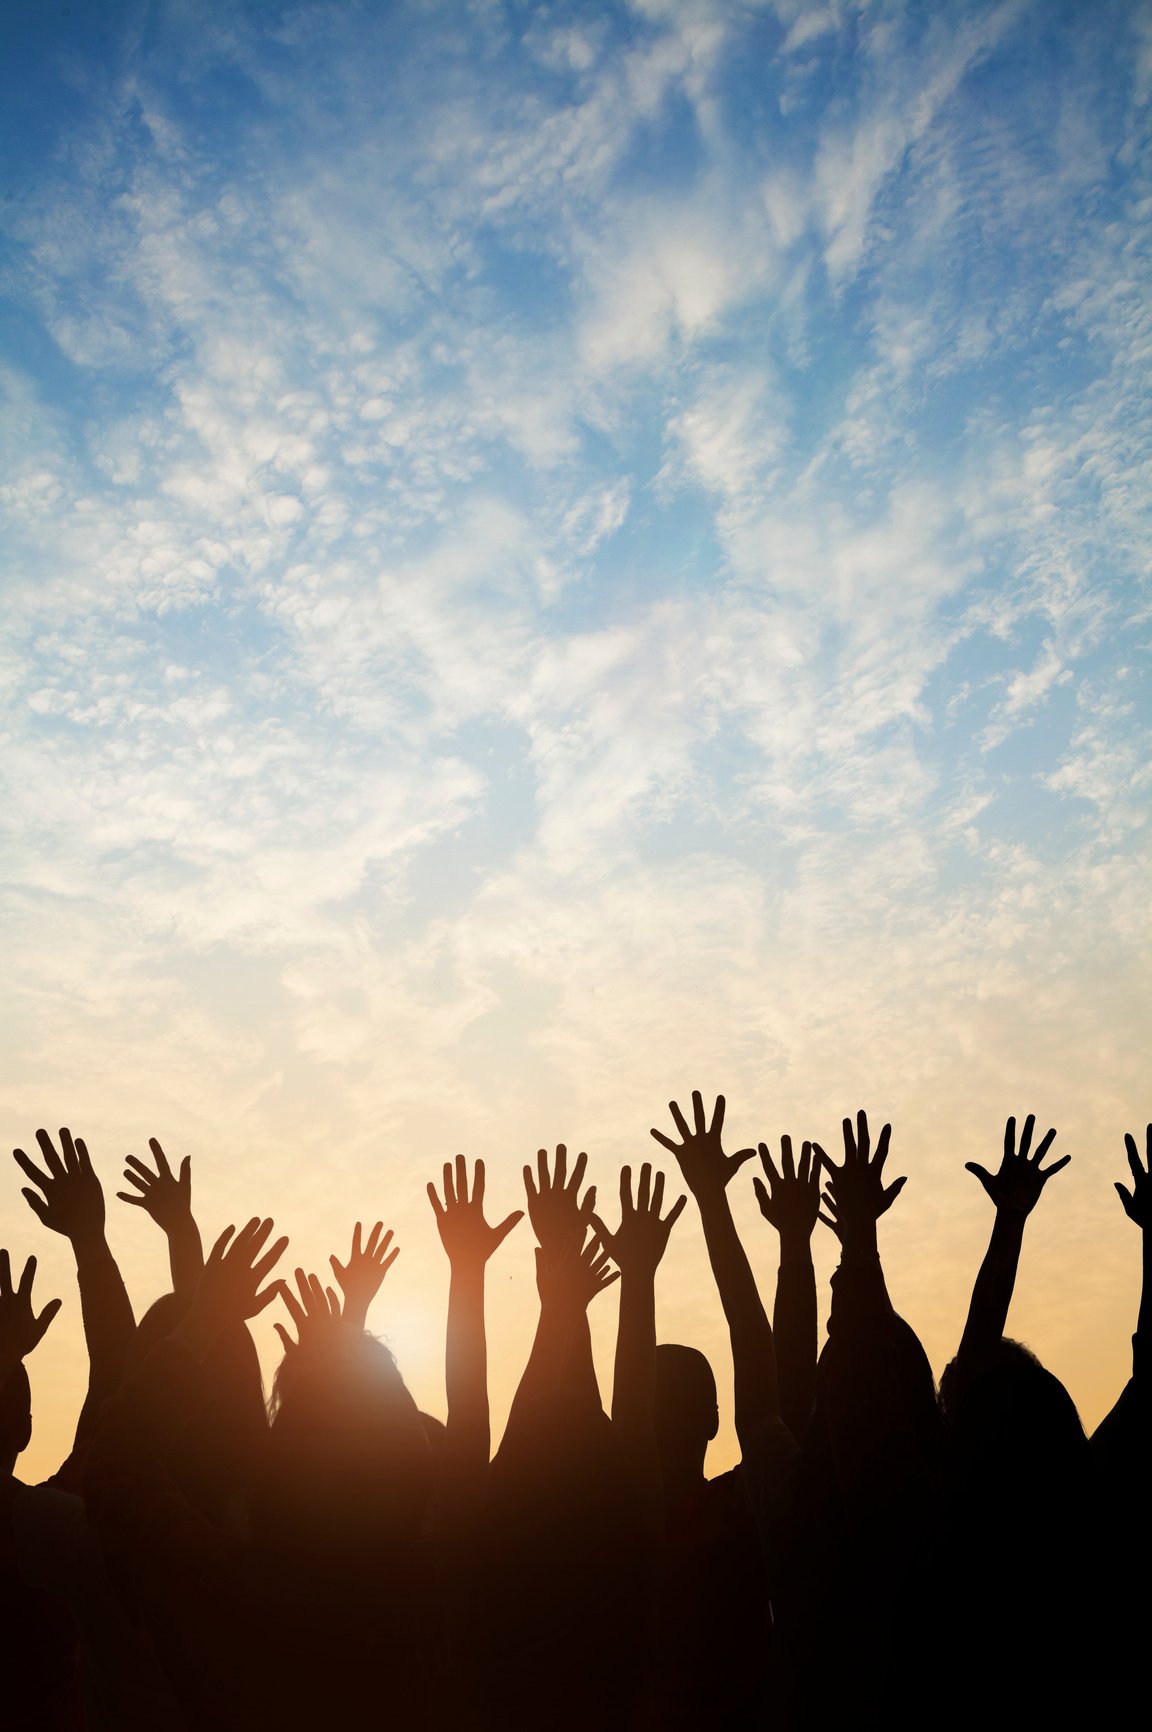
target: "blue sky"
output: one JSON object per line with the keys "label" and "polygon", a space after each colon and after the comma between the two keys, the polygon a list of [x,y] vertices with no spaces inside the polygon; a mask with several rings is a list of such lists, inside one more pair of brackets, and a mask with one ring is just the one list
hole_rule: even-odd
{"label": "blue sky", "polygon": [[196,1151],[228,1142],[237,1169],[314,1212],[317,1192],[296,1163],[337,1137],[352,1163],[388,1139],[414,1192],[442,1151],[582,1138],[618,1162],[675,1087],[726,1086],[747,1112],[824,1113],[817,1136],[876,1090],[926,1144],[922,1216],[909,1189],[906,1255],[953,1210],[978,1236],[980,1203],[950,1177],[1011,1112],[1048,1098],[1087,1139],[1076,1220],[1110,1232],[1114,1154],[1146,1095],[1149,468],[1152,13],[1146,5],[683,3],[513,7],[479,4],[9,6],[1,26],[0,333],[9,1040],[17,1062],[5,1099],[15,1142],[66,1099],[116,1146],[169,1125]]}

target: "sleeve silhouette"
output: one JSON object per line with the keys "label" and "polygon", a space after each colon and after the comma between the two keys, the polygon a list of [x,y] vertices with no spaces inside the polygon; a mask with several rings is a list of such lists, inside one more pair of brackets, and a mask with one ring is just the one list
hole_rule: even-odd
{"label": "sleeve silhouette", "polygon": [[[89,1441],[101,1406],[119,1387],[135,1333],[131,1303],[105,1234],[105,1200],[84,1142],[64,1127],[60,1132],[60,1153],[45,1130],[37,1130],[37,1139],[46,1170],[42,1170],[21,1150],[13,1150],[15,1160],[35,1188],[25,1187],[22,1194],[43,1225],[69,1238],[75,1259],[84,1330],[89,1358],[89,1382],[74,1441],[73,1456]],[[61,1472],[71,1478],[77,1470],[72,1456]]]}
{"label": "sleeve silhouette", "polygon": [[204,1263],[200,1231],[192,1212],[190,1157],[186,1156],[181,1160],[178,1173],[174,1176],[158,1139],[149,1138],[149,1146],[156,1166],[154,1171],[136,1157],[128,1155],[123,1177],[136,1191],[116,1193],[119,1200],[143,1209],[165,1234],[168,1244],[172,1290],[178,1295],[190,1297],[195,1291]]}
{"label": "sleeve silhouette", "polygon": [[765,1434],[779,1424],[781,1416],[776,1359],[772,1330],[745,1251],[732,1218],[726,1188],[731,1177],[756,1151],[750,1148],[729,1156],[724,1153],[721,1139],[725,1108],[724,1096],[717,1097],[711,1122],[707,1123],[701,1094],[692,1092],[694,1127],[691,1131],[676,1101],[669,1106],[680,1139],[679,1143],[655,1129],[650,1134],[676,1157],[685,1181],[698,1205],[709,1258],[729,1331],[733,1359],[736,1431],[745,1456],[760,1448]]}
{"label": "sleeve silhouette", "polygon": [[426,1188],[451,1270],[445,1358],[445,1373],[448,1414],[445,1444],[450,1469],[470,1477],[486,1469],[490,1458],[490,1430],[485,1319],[485,1280],[488,1261],[523,1216],[523,1210],[516,1210],[492,1227],[484,1218],[485,1166],[482,1159],[475,1163],[470,1196],[466,1162],[460,1154],[454,1163],[444,1162],[442,1200],[431,1181]]}
{"label": "sleeve silhouette", "polygon": [[795,1163],[791,1137],[781,1136],[781,1166],[778,1170],[766,1144],[759,1143],[759,1153],[767,1182],[755,1177],[754,1187],[761,1212],[777,1231],[780,1247],[773,1325],[783,1419],[795,1438],[803,1439],[810,1420],[814,1398],[818,1350],[816,1285],[811,1250],[811,1239],[820,1207],[820,1164],[807,1140],[802,1145],[799,1166]]}

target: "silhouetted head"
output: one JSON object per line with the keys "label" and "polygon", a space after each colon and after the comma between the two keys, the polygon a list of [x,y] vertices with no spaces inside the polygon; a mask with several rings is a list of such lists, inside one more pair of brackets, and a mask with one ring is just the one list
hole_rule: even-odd
{"label": "silhouetted head", "polygon": [[30,1385],[26,1369],[21,1362],[13,1371],[0,1389],[0,1472],[11,1474],[14,1470],[17,1457],[27,1446],[31,1437],[32,1426]]}
{"label": "silhouetted head", "polygon": [[322,1342],[309,1342],[286,1353],[275,1378],[268,1475],[256,1516],[261,1537],[270,1547],[302,1546],[314,1554],[366,1553],[388,1542],[412,1539],[418,1531],[428,1497],[431,1451],[425,1423],[387,1347],[363,1331],[340,1328]]}
{"label": "silhouetted head", "polygon": [[[203,1364],[203,1403],[185,1428],[177,1460],[177,1472],[184,1493],[207,1515],[222,1514],[235,1494],[248,1487],[256,1476],[268,1433],[262,1376],[255,1346],[246,1326],[242,1322],[224,1329],[213,1343]],[[157,1299],[139,1321],[129,1366],[129,1375],[140,1366],[159,1342],[169,1337],[188,1312],[189,1298],[169,1293]]]}
{"label": "silhouetted head", "polygon": [[1068,1464],[1082,1457],[1087,1443],[1075,1405],[1065,1386],[1021,1343],[1003,1338],[973,1374],[953,1359],[941,1378],[940,1397],[955,1451],[961,1452],[973,1468],[993,1475],[1002,1470],[1006,1449],[1028,1461],[1037,1472],[1045,1463],[1059,1474]]}
{"label": "silhouetted head", "polygon": [[678,1344],[659,1344],[656,1350],[655,1424],[659,1451],[666,1466],[675,1465],[685,1469],[691,1464],[701,1471],[708,1442],[716,1436],[719,1424],[717,1393],[714,1375],[706,1356],[696,1349]]}

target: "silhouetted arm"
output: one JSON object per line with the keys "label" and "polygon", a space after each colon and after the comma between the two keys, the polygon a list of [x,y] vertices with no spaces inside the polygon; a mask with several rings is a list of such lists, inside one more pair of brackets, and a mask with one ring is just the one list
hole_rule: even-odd
{"label": "silhouetted arm", "polygon": [[790,1136],[781,1136],[781,1171],[777,1168],[765,1143],[758,1146],[769,1188],[757,1176],[753,1184],[762,1214],[775,1228],[781,1240],[773,1323],[773,1332],[779,1375],[781,1408],[785,1423],[796,1438],[803,1438],[811,1416],[815,1389],[817,1358],[817,1294],[810,1244],[820,1205],[820,1165],[807,1141],[802,1144],[799,1168],[795,1164]]}
{"label": "silhouetted arm", "polygon": [[599,1216],[593,1216],[593,1224],[602,1245],[621,1270],[621,1291],[612,1406],[613,1426],[629,1444],[649,1454],[653,1478],[657,1467],[654,1418],[656,1374],[655,1274],[666,1249],[671,1230],[687,1202],[685,1195],[679,1197],[663,1220],[660,1216],[664,1197],[665,1177],[658,1172],[653,1183],[651,1164],[643,1163],[635,1202],[633,1200],[631,1167],[622,1168],[620,1188],[621,1222],[616,1234],[610,1234]]}
{"label": "silhouetted arm", "polygon": [[1147,1455],[1147,1444],[1152,1427],[1152,1247],[1152,1123],[1146,1129],[1146,1164],[1142,1167],[1134,1136],[1125,1133],[1125,1148],[1132,1179],[1131,1189],[1117,1181],[1115,1186],[1127,1216],[1142,1230],[1142,1282],[1136,1330],[1132,1338],[1132,1375],[1113,1408],[1100,1423],[1092,1437],[1093,1455],[1115,1475],[1128,1476]]}
{"label": "silhouetted arm", "polygon": [[117,1193],[118,1199],[143,1209],[167,1236],[173,1293],[190,1297],[195,1291],[204,1262],[200,1231],[192,1213],[190,1159],[187,1155],[181,1161],[178,1174],[174,1176],[158,1139],[151,1138],[148,1143],[155,1162],[155,1172],[135,1156],[127,1156],[124,1179],[141,1194]]}
{"label": "silhouetted arm", "polygon": [[485,1273],[488,1260],[523,1216],[523,1210],[514,1211],[496,1226],[489,1226],[484,1219],[485,1162],[476,1161],[470,1198],[466,1160],[458,1154],[454,1167],[446,1161],[443,1170],[443,1202],[431,1182],[426,1186],[451,1271],[446,1343],[445,1371],[448,1414],[445,1445],[452,1466],[462,1473],[486,1469],[490,1454],[490,1434],[485,1317]]}
{"label": "silhouetted arm", "polygon": [[1003,1335],[1012,1298],[1027,1218],[1039,1199],[1047,1180],[1068,1163],[1071,1157],[1066,1155],[1044,1170],[1040,1165],[1057,1132],[1049,1130],[1030,1159],[1029,1154],[1035,1121],[1033,1115],[1027,1115],[1016,1151],[1016,1118],[1010,1117],[1006,1124],[1003,1155],[999,1170],[994,1176],[977,1163],[966,1163],[966,1170],[974,1173],[995,1205],[996,1212],[988,1248],[976,1279],[959,1353],[964,1361],[991,1351]]}
{"label": "silhouetted arm", "polygon": [[89,1362],[89,1384],[75,1435],[74,1450],[89,1436],[99,1407],[118,1389],[136,1329],[131,1304],[105,1234],[105,1201],[84,1142],[65,1128],[60,1131],[61,1153],[57,1152],[46,1130],[37,1130],[37,1139],[47,1171],[42,1171],[21,1149],[13,1152],[18,1165],[38,1189],[24,1188],[22,1193],[42,1224],[68,1238],[74,1253]]}
{"label": "silhouetted arm", "polygon": [[8,1250],[0,1248],[0,1392],[9,1378],[38,1345],[61,1307],[62,1301],[58,1299],[49,1300],[37,1316],[32,1309],[32,1287],[37,1265],[36,1257],[28,1257],[17,1287],[13,1287]]}
{"label": "silhouetted arm", "polygon": [[747,1148],[730,1157],[723,1152],[721,1140],[725,1106],[724,1097],[718,1096],[710,1126],[706,1122],[701,1094],[693,1091],[694,1130],[690,1130],[676,1102],[669,1107],[682,1140],[679,1144],[655,1129],[650,1134],[676,1157],[685,1181],[698,1203],[709,1258],[729,1330],[733,1358],[736,1430],[746,1456],[756,1447],[766,1431],[780,1420],[780,1402],[773,1334],[746,1254],[733,1221],[725,1189],[730,1178],[756,1151]]}
{"label": "silhouetted arm", "polygon": [[389,1270],[399,1254],[399,1246],[389,1251],[394,1231],[384,1233],[382,1221],[375,1224],[366,1243],[362,1244],[362,1223],[356,1221],[347,1263],[341,1264],[333,1253],[329,1261],[344,1298],[342,1317],[347,1326],[361,1330],[366,1328],[369,1309]]}

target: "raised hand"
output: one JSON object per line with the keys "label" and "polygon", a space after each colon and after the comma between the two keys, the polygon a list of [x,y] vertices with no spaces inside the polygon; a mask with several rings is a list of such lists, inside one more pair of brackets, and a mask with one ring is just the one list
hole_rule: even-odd
{"label": "raised hand", "polygon": [[593,1234],[579,1250],[570,1244],[559,1248],[554,1252],[539,1246],[536,1253],[537,1283],[542,1303],[561,1300],[584,1312],[596,1296],[620,1277],[620,1270],[612,1267],[608,1255],[597,1236]]}
{"label": "raised hand", "polygon": [[1152,1220],[1152,1124],[1148,1124],[1146,1132],[1146,1165],[1141,1166],[1135,1138],[1129,1133],[1125,1133],[1124,1143],[1133,1183],[1131,1189],[1118,1182],[1115,1186],[1128,1217],[1143,1230],[1147,1228]]}
{"label": "raised hand", "polygon": [[297,1332],[297,1340],[293,1341],[284,1325],[277,1322],[274,1326],[287,1354],[304,1345],[321,1345],[326,1340],[332,1341],[335,1332],[347,1319],[347,1313],[342,1317],[340,1301],[332,1287],[323,1287],[317,1275],[306,1275],[303,1269],[297,1268],[294,1273],[300,1297],[298,1301],[285,1280],[276,1284]]}
{"label": "raised hand", "polygon": [[837,1167],[818,1143],[812,1143],[813,1150],[828,1174],[828,1186],[821,1199],[827,1213],[820,1212],[817,1218],[833,1229],[843,1245],[864,1240],[874,1250],[875,1223],[891,1206],[906,1183],[904,1176],[885,1187],[882,1174],[889,1150],[891,1126],[885,1123],[880,1133],[874,1157],[870,1158],[870,1134],[865,1111],[858,1111],[855,1133],[850,1117],[842,1122],[845,1156],[843,1165]]}
{"label": "raised hand", "polygon": [[261,1291],[260,1284],[287,1248],[288,1240],[284,1235],[261,1254],[273,1227],[273,1220],[253,1218],[237,1233],[234,1226],[227,1227],[215,1243],[204,1266],[192,1305],[196,1321],[220,1327],[250,1319],[258,1314],[281,1292],[283,1283],[277,1281]]}
{"label": "raised hand", "polygon": [[[443,1202],[432,1182],[427,1183],[427,1191],[444,1249],[453,1266],[467,1264],[482,1267],[523,1217],[524,1210],[514,1210],[499,1223],[491,1226],[484,1219],[485,1167],[483,1160],[475,1161],[471,1198],[469,1191],[466,1159],[462,1154],[455,1157],[455,1173],[451,1162],[445,1162],[443,1169]],[[530,1168],[524,1171],[530,1178]]]}
{"label": "raised hand", "polygon": [[73,1244],[102,1239],[105,1225],[105,1202],[100,1182],[94,1171],[83,1139],[73,1137],[66,1127],[59,1132],[61,1150],[58,1154],[46,1129],[37,1130],[36,1137],[47,1171],[41,1171],[22,1149],[15,1149],[12,1154],[17,1164],[38,1189],[23,1188],[22,1194],[35,1214],[45,1226],[69,1238]]}
{"label": "raised hand", "polygon": [[725,1098],[721,1095],[716,1098],[711,1123],[706,1122],[702,1097],[699,1091],[692,1091],[694,1129],[690,1131],[677,1102],[669,1102],[669,1108],[682,1142],[677,1143],[660,1131],[652,1128],[650,1135],[675,1156],[685,1181],[698,1200],[722,1194],[732,1176],[756,1151],[750,1147],[728,1157],[723,1151],[721,1137],[725,1111]]}
{"label": "raised hand", "polygon": [[768,1188],[758,1176],[753,1179],[753,1186],[762,1215],[776,1229],[782,1240],[809,1241],[820,1210],[820,1158],[813,1159],[813,1145],[808,1140],[802,1143],[799,1166],[795,1164],[791,1136],[783,1135],[780,1140],[781,1170],[777,1169],[767,1145],[762,1142],[758,1145],[759,1156],[768,1182]]}
{"label": "raised hand", "polygon": [[168,1234],[191,1216],[190,1158],[186,1156],[181,1160],[178,1175],[173,1174],[159,1140],[150,1137],[149,1144],[155,1163],[154,1173],[141,1159],[128,1155],[123,1178],[141,1194],[124,1192],[116,1193],[118,1199],[142,1209]]}
{"label": "raised hand", "polygon": [[995,1175],[976,1162],[965,1163],[965,1169],[977,1177],[999,1213],[1024,1218],[1034,1208],[1048,1179],[1069,1163],[1071,1156],[1065,1155],[1044,1169],[1040,1164],[1057,1134],[1055,1129],[1049,1129],[1030,1158],[1029,1154],[1035,1123],[1034,1115],[1028,1114],[1021,1132],[1018,1151],[1016,1144],[1016,1120],[1012,1116],[1007,1119],[1001,1165]]}
{"label": "raised hand", "polygon": [[579,1199],[579,1190],[587,1165],[587,1154],[582,1152],[578,1154],[570,1179],[567,1175],[567,1152],[565,1144],[558,1144],[556,1150],[554,1175],[549,1174],[547,1152],[543,1148],[538,1151],[538,1183],[534,1180],[531,1167],[525,1165],[523,1172],[530,1221],[541,1249],[550,1254],[569,1248],[583,1246],[587,1227],[595,1205],[596,1189],[590,1186],[583,1199]]}
{"label": "raised hand", "polygon": [[603,1251],[609,1254],[624,1274],[652,1278],[664,1254],[672,1228],[686,1205],[687,1195],[680,1195],[663,1221],[659,1215],[663,1205],[665,1181],[664,1173],[657,1173],[653,1184],[651,1164],[643,1163],[636,1198],[633,1203],[632,1168],[627,1166],[622,1169],[620,1183],[621,1223],[615,1234],[610,1233],[598,1215],[592,1214],[591,1221]]}
{"label": "raised hand", "polygon": [[[343,1318],[350,1326],[360,1329],[365,1327],[368,1311],[389,1269],[399,1254],[399,1246],[389,1252],[393,1231],[384,1234],[382,1222],[376,1222],[366,1244],[362,1247],[362,1223],[356,1222],[347,1264],[341,1264],[333,1253],[330,1257],[330,1264],[344,1296]],[[302,1278],[302,1271],[296,1271],[298,1283]]]}
{"label": "raised hand", "polygon": [[37,1316],[32,1308],[32,1287],[38,1261],[34,1256],[27,1258],[18,1287],[13,1288],[9,1256],[7,1249],[0,1249],[0,1383],[39,1344],[62,1305],[61,1299],[52,1299]]}

